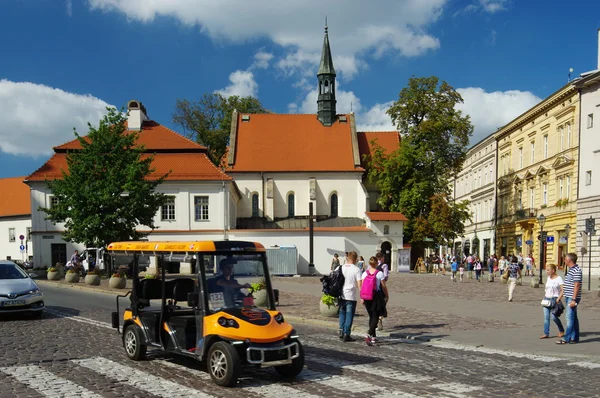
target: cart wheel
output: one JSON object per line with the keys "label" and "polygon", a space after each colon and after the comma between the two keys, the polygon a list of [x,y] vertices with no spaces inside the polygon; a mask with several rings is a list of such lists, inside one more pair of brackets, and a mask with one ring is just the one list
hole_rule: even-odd
{"label": "cart wheel", "polygon": [[145,358],[146,352],[147,347],[142,344],[142,336],[141,331],[137,325],[131,324],[125,330],[123,336],[123,342],[126,353],[129,359],[136,360],[141,360]]}
{"label": "cart wheel", "polygon": [[220,386],[232,386],[236,384],[240,371],[240,363],[237,351],[231,344],[220,341],[212,345],[209,349],[207,367],[213,381]]}
{"label": "cart wheel", "polygon": [[292,360],[292,364],[288,365],[279,366],[275,367],[276,372],[280,375],[287,378],[291,378],[297,376],[303,370],[304,364],[304,351],[302,346],[300,342],[298,342],[299,356]]}

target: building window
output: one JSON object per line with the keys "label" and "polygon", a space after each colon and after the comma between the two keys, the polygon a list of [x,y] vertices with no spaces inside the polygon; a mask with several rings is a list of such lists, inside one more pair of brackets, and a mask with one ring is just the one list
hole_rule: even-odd
{"label": "building window", "polygon": [[50,208],[51,208],[55,207],[58,203],[58,198],[55,196],[50,196]]}
{"label": "building window", "polygon": [[166,221],[171,221],[175,220],[175,197],[173,196],[168,196],[167,195],[165,204],[161,207],[161,220]]}
{"label": "building window", "polygon": [[565,197],[566,199],[570,199],[570,192],[571,186],[570,188],[571,182],[571,178],[570,176],[566,176],[566,193]]}
{"label": "building window", "polygon": [[542,204],[545,205],[547,205],[547,193],[548,185],[549,184],[545,183],[543,185],[543,200]]}
{"label": "building window", "polygon": [[209,220],[209,196],[195,196],[194,201],[195,221],[205,221]]}
{"label": "building window", "polygon": [[489,204],[489,219],[491,220],[493,217],[493,213],[492,202],[490,199]]}
{"label": "building window", "polygon": [[[544,141],[544,159],[547,159],[548,157],[548,135],[544,135],[543,139]],[[562,131],[562,128],[561,129]]]}
{"label": "building window", "polygon": [[559,181],[559,199],[562,199],[564,194],[564,183],[563,178],[560,178]]}
{"label": "building window", "polygon": [[586,173],[585,185],[591,185],[592,174],[592,170],[587,170]]}
{"label": "building window", "polygon": [[593,114],[588,114],[587,119],[587,128],[592,128],[593,126]]}
{"label": "building window", "polygon": [[531,153],[530,164],[532,164],[532,166],[535,162],[535,142],[531,142],[530,147]]}
{"label": "building window", "polygon": [[295,197],[294,193],[290,193],[289,195],[288,193],[288,217],[295,217]]}
{"label": "building window", "polygon": [[570,148],[571,138],[571,124],[567,124],[567,130],[566,143],[565,147],[566,149]]}
{"label": "building window", "polygon": [[523,194],[522,190],[518,190],[520,191],[517,191],[517,208],[518,210],[522,210],[523,208]]}
{"label": "building window", "polygon": [[523,147],[520,147],[519,150],[519,168],[523,168]]}
{"label": "building window", "polygon": [[27,241],[31,241],[31,227],[27,227],[26,230],[26,239]]}
{"label": "building window", "polygon": [[338,197],[335,193],[331,195],[331,217],[338,217]]}
{"label": "building window", "polygon": [[8,232],[9,238],[9,242],[15,242],[16,240],[16,235],[15,228],[9,228]]}
{"label": "building window", "polygon": [[530,201],[529,205],[530,209],[534,209],[535,199],[534,201],[535,192],[534,188],[530,188]]}
{"label": "building window", "polygon": [[559,129],[559,133],[560,147],[560,151],[564,150],[564,130],[562,126]]}
{"label": "building window", "polygon": [[252,217],[259,217],[259,195],[256,193],[255,192],[252,196]]}
{"label": "building window", "polygon": [[389,225],[384,225],[383,232],[384,235],[389,235]]}

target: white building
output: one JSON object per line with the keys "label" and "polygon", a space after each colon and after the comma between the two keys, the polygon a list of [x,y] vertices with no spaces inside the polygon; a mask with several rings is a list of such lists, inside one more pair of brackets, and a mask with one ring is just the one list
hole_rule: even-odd
{"label": "white building", "polygon": [[[23,183],[24,177],[17,177],[13,178],[0,179],[0,259],[17,260],[25,261],[30,259],[33,254],[33,249],[30,241],[31,235],[31,212],[29,187]],[[24,238],[21,242],[20,236]],[[19,249],[23,245],[23,250]]]}
{"label": "white building", "polygon": [[471,220],[465,222],[465,231],[464,236],[458,238],[454,244],[454,254],[472,254],[480,256],[482,260],[494,253],[495,235],[494,214],[496,194],[496,137],[492,134],[470,148],[461,171],[454,180],[452,189],[455,202],[468,201],[471,212]]}
{"label": "white building", "polygon": [[[590,257],[591,256],[592,274],[600,274],[600,255],[599,234],[592,235],[589,239],[583,233],[586,229],[586,220],[592,217],[596,223],[596,230],[600,230],[600,95],[600,58],[597,70],[582,75],[580,80],[575,84],[580,93],[580,114],[579,177],[577,207],[577,245],[580,264],[584,270],[588,269]],[[591,252],[588,251],[591,242]]]}

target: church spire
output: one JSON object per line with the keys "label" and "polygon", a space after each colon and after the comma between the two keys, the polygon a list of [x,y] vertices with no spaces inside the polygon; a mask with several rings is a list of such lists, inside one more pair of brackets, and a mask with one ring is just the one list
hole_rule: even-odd
{"label": "church spire", "polygon": [[327,23],[326,21],[325,32],[320,64],[317,74],[318,80],[318,111],[317,115],[322,124],[326,126],[330,126],[335,122],[336,118],[335,79],[336,75],[332,59],[328,35],[328,30]]}

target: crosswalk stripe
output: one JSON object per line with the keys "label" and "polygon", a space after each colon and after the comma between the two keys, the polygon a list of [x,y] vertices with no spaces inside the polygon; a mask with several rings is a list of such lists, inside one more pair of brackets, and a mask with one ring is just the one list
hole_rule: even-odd
{"label": "crosswalk stripe", "polygon": [[54,398],[76,396],[84,398],[99,398],[103,397],[71,381],[55,375],[37,365],[23,365],[10,367],[0,368],[0,371],[11,376],[21,383],[35,390],[44,396]]}
{"label": "crosswalk stripe", "polygon": [[476,386],[472,386],[460,383],[454,382],[449,383],[443,383],[430,385],[430,387],[438,389],[447,392],[451,393],[455,396],[463,396],[462,394],[480,390],[482,389],[482,387]]}
{"label": "crosswalk stripe", "polygon": [[98,321],[88,318],[67,314],[62,312],[51,309],[46,308],[45,311],[53,315],[63,318],[68,319],[82,323],[92,325],[109,329],[113,329],[111,324],[104,322]]}
{"label": "crosswalk stripe", "polygon": [[299,376],[299,379],[318,383],[328,387],[336,388],[336,389],[353,393],[362,392],[372,392],[385,389],[384,387],[378,386],[368,383],[356,380],[350,377],[345,376],[331,375],[324,373],[307,369],[304,369]]}
{"label": "crosswalk stripe", "polygon": [[181,396],[192,397],[201,397],[208,398],[212,396],[204,392],[175,383],[165,379],[118,363],[101,357],[78,360],[71,360],[71,362],[118,381],[154,395],[166,398],[181,397]]}

